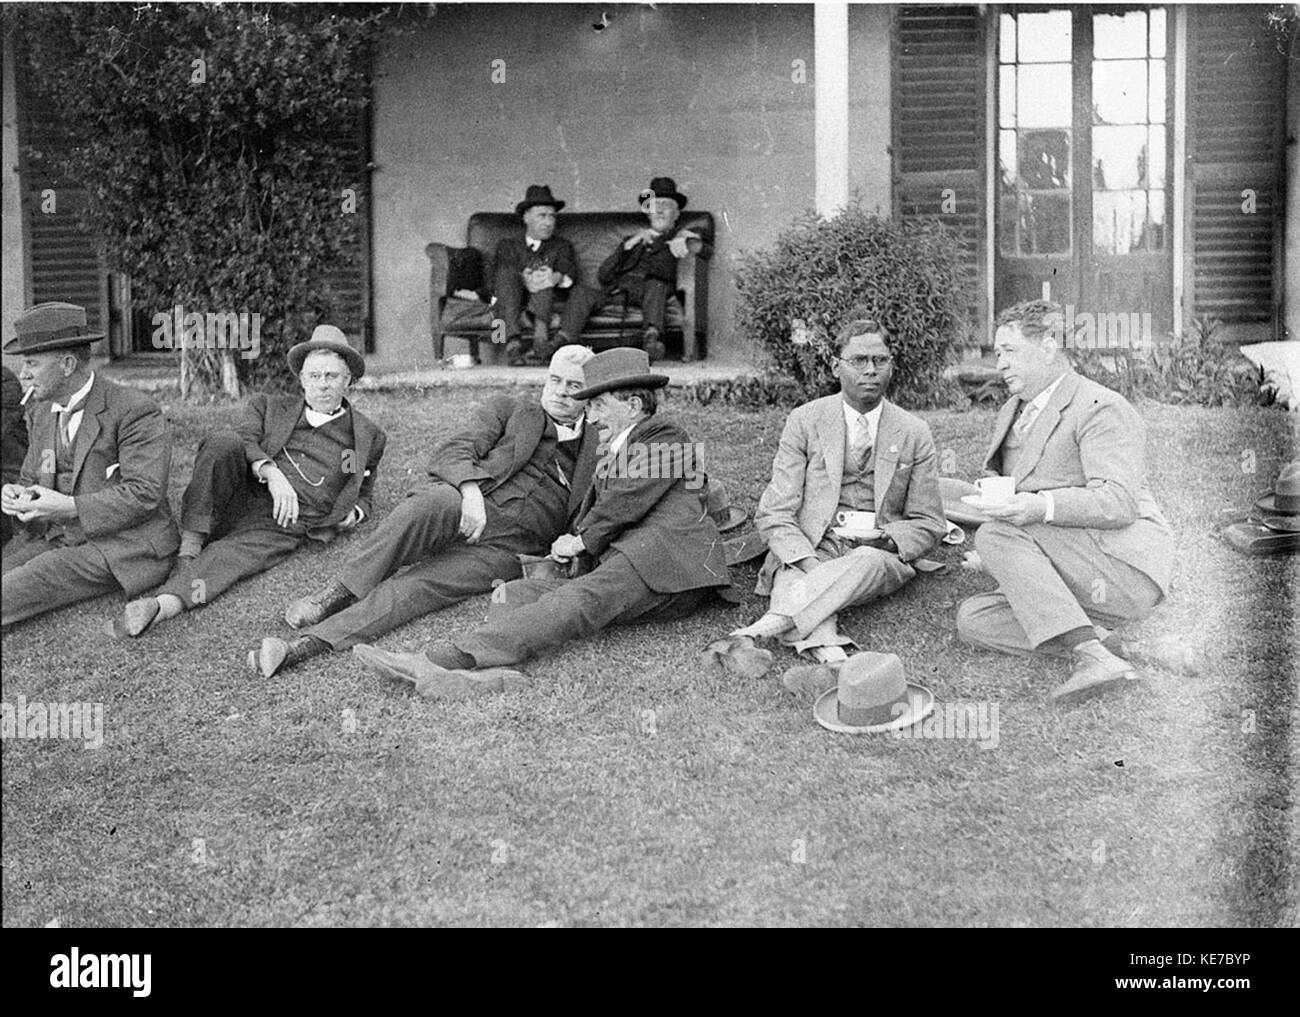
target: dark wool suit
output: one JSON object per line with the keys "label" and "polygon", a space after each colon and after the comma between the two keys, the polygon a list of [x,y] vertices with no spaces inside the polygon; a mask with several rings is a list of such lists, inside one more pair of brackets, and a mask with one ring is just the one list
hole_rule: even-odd
{"label": "dark wool suit", "polygon": [[[241,579],[261,573],[290,555],[307,539],[330,541],[355,506],[368,517],[377,470],[387,439],[380,428],[345,401],[345,414],[315,429],[306,422],[304,397],[258,395],[251,398],[235,431],[218,432],[204,439],[196,455],[194,472],[183,499],[182,528],[209,535],[202,552],[156,592],[179,597],[187,609],[208,603]],[[299,499],[299,519],[285,528],[275,522],[270,491],[252,476],[251,464],[270,459],[292,484]],[[294,461],[308,476],[304,479],[294,467]]]}
{"label": "dark wool suit", "polygon": [[[8,367],[0,367],[2,371],[3,385],[0,395],[0,481],[6,484],[18,482],[28,445],[27,427],[21,402],[22,390],[17,378]],[[6,544],[13,534],[15,520],[7,515],[0,515],[0,545]]]}
{"label": "dark wool suit", "polygon": [[520,312],[526,294],[528,308],[540,323],[549,325],[555,288],[548,288],[527,294],[522,276],[524,269],[544,265],[577,283],[579,279],[578,263],[573,247],[567,239],[553,236],[541,242],[539,250],[534,252],[523,238],[504,238],[497,246],[491,280],[497,304],[493,311],[505,324],[507,339],[520,335]]}
{"label": "dark wool suit", "polygon": [[[693,461],[692,445],[685,431],[671,421],[653,416],[638,423],[627,436],[626,455],[603,459],[574,527],[597,567],[573,580],[520,579],[506,584],[494,595],[486,623],[470,633],[452,640],[454,646],[473,658],[477,667],[514,664],[574,638],[585,638],[614,623],[684,616],[730,582],[722,540],[701,499],[705,489],[687,488],[687,482],[702,465]],[[659,468],[650,465],[657,447],[676,451],[660,457]]]}
{"label": "dark wool suit", "polygon": [[684,226],[678,224],[671,232],[660,234],[648,243],[640,243],[627,250],[621,244],[598,268],[599,287],[575,285],[566,306],[562,327],[566,334],[575,338],[580,335],[590,315],[617,293],[623,293],[631,304],[640,307],[645,326],[657,329],[661,335],[664,331],[667,297],[676,290],[677,261],[668,246]]}
{"label": "dark wool suit", "polygon": [[[545,555],[576,512],[591,481],[598,441],[594,428],[584,427],[574,449],[559,449],[555,425],[535,397],[497,395],[476,408],[471,422],[435,447],[429,469],[430,483],[412,492],[350,558],[339,579],[360,601],[303,631],[339,649],[369,641],[413,619],[490,590],[495,583],[516,578],[521,574],[518,554]],[[457,487],[468,480],[480,483],[488,521],[478,543],[469,545],[459,533],[462,499]]]}
{"label": "dark wool suit", "polygon": [[145,395],[110,382],[97,374],[83,405],[83,413],[63,471],[58,470],[57,421],[48,401],[28,405],[27,418],[31,441],[21,471],[20,484],[38,484],[75,497],[77,518],[63,522],[40,520],[18,525],[20,531],[3,550],[3,626],[55,608],[121,589],[135,595],[161,582],[180,541],[166,496],[171,450],[169,433],[159,407]]}

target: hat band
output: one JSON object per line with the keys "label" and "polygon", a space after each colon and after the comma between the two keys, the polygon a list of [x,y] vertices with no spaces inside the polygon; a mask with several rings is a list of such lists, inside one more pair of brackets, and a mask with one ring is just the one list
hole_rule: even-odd
{"label": "hat band", "polygon": [[897,719],[901,714],[894,711],[899,704],[906,706],[909,702],[905,691],[902,696],[888,703],[861,707],[846,705],[843,700],[838,700],[837,711],[840,722],[846,725],[857,727],[874,726],[891,722]]}
{"label": "hat band", "polygon": [[33,342],[44,342],[85,335],[90,336],[89,332],[85,326],[74,325],[46,331],[39,331],[19,332],[15,327],[15,337],[25,344]]}

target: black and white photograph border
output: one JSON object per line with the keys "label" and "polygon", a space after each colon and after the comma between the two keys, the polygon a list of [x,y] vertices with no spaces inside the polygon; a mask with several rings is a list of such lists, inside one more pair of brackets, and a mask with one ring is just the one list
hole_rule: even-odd
{"label": "black and white photograph border", "polygon": [[[4,348],[3,925],[8,928],[451,927],[907,927],[1292,928],[1300,924],[1299,707],[1300,215],[1300,6],[1290,4],[3,4],[3,278],[0,341]],[[1089,534],[1075,574],[1028,542],[1090,622],[1085,634],[1022,625],[1031,554],[1006,534]],[[1020,472],[1013,510],[973,485],[1060,443],[1074,464]],[[994,598],[1014,639],[973,638],[971,602]],[[438,528],[475,562],[409,552]],[[538,545],[498,519],[566,520]],[[385,567],[371,549],[400,520],[406,542]],[[844,610],[800,622],[828,595]],[[515,447],[538,469],[501,470]],[[365,609],[345,639],[331,622]],[[637,583],[636,608],[609,606]]]}

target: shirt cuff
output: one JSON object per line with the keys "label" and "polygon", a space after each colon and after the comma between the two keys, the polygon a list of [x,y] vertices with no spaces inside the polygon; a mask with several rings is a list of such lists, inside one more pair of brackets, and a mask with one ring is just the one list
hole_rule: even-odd
{"label": "shirt cuff", "polygon": [[1046,504],[1043,522],[1050,525],[1054,519],[1054,501],[1050,491],[1041,491],[1037,493],[1044,498]]}
{"label": "shirt cuff", "polygon": [[357,524],[359,525],[366,517],[365,513],[359,504],[353,507],[357,517]]}
{"label": "shirt cuff", "polygon": [[561,280],[558,285],[558,288],[570,288],[573,284],[573,280],[567,275],[563,275]]}
{"label": "shirt cuff", "polygon": [[263,473],[259,472],[262,464],[272,464],[272,460],[268,458],[258,460],[251,464],[251,469],[255,478],[261,483],[266,484],[267,482]]}

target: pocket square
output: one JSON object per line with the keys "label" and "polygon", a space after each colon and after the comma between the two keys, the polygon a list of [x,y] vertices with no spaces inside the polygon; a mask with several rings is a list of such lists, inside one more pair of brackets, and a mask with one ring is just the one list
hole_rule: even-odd
{"label": "pocket square", "polygon": [[111,479],[114,474],[120,470],[120,463],[114,463],[106,468],[105,480]]}

